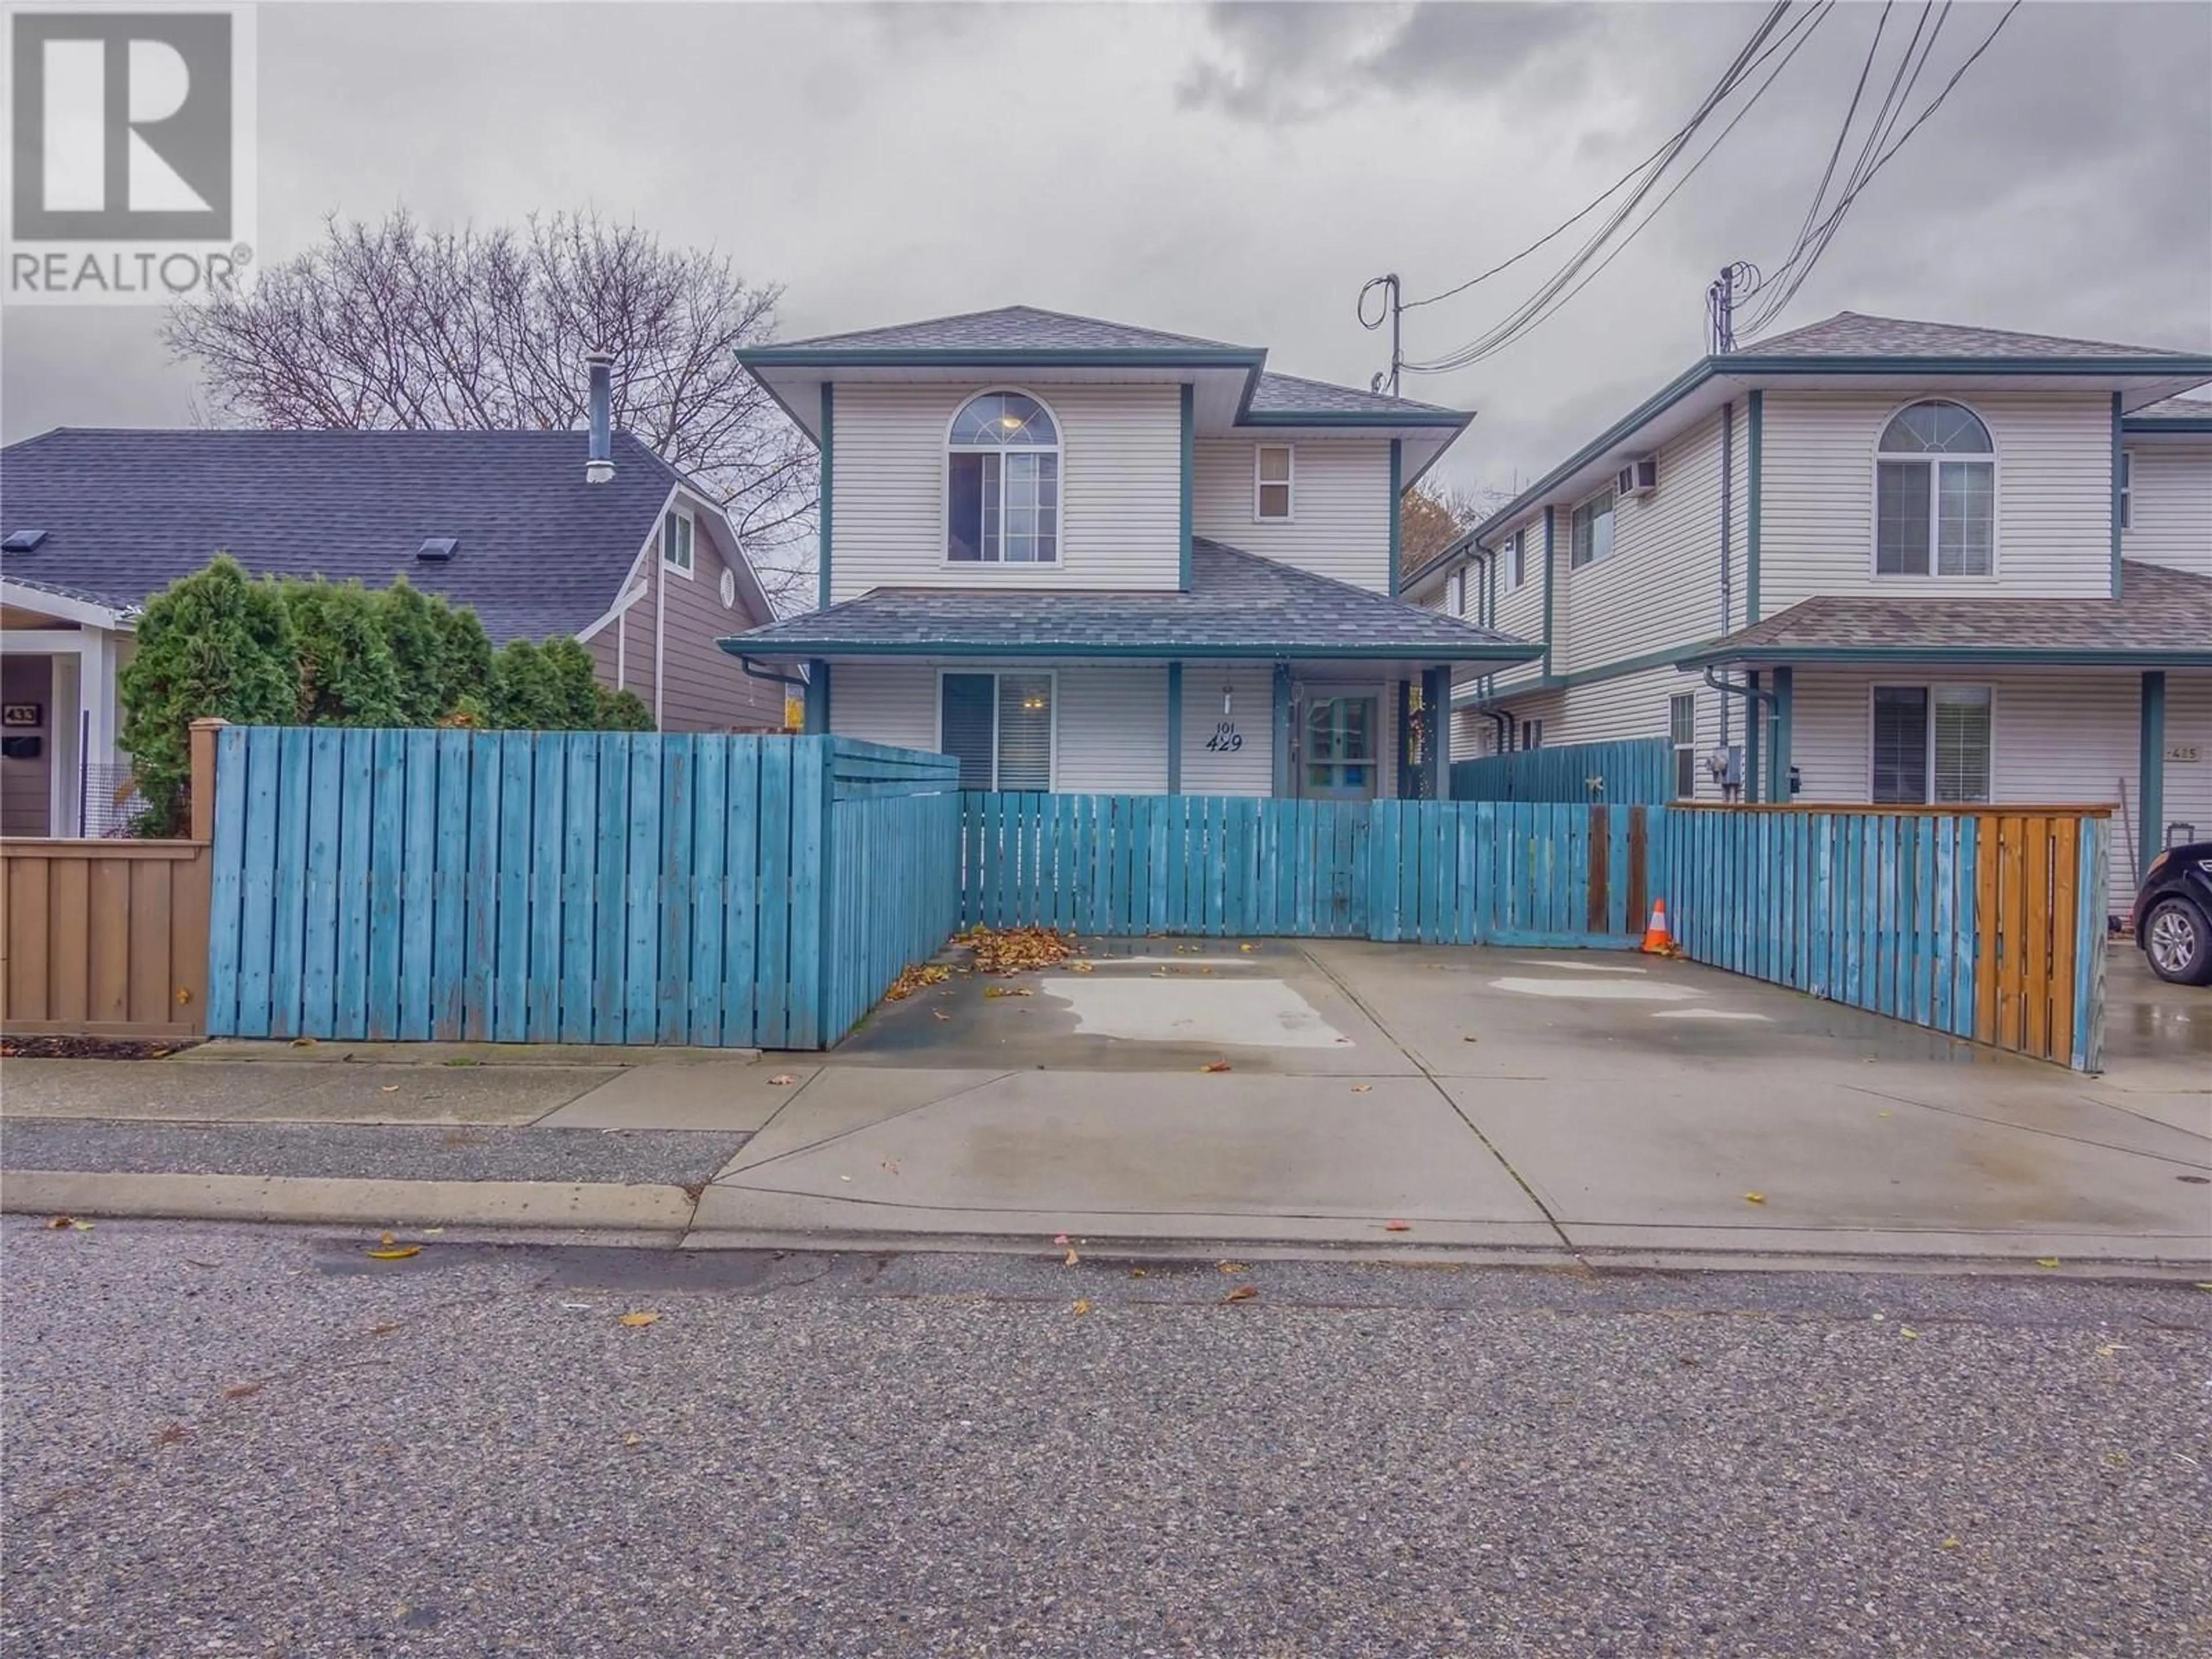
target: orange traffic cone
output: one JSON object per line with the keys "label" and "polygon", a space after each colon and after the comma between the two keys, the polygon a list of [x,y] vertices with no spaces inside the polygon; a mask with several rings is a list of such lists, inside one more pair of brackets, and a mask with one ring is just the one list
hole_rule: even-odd
{"label": "orange traffic cone", "polygon": [[1663,898],[1657,898],[1655,902],[1641,949],[1644,953],[1663,955],[1671,954],[1673,945]]}

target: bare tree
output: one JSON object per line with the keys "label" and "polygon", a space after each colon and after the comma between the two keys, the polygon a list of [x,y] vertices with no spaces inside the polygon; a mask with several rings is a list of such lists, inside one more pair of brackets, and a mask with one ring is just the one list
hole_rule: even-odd
{"label": "bare tree", "polygon": [[671,248],[634,224],[611,224],[593,212],[532,217],[519,228],[436,229],[418,224],[403,208],[376,225],[328,219],[321,244],[262,273],[250,293],[221,293],[170,312],[164,334],[173,356],[198,365],[209,409],[220,420],[268,428],[522,429],[581,428],[587,417],[586,352],[614,352],[613,419],[714,495],[737,525],[772,600],[782,610],[807,604],[817,476],[812,448],[735,358],[736,349],[773,338],[780,286],[747,286],[723,255]]}
{"label": "bare tree", "polygon": [[1507,492],[1486,487],[1434,486],[1423,483],[1407,491],[1400,499],[1401,568],[1410,571],[1426,562],[1468,530],[1479,524],[1510,498]]}

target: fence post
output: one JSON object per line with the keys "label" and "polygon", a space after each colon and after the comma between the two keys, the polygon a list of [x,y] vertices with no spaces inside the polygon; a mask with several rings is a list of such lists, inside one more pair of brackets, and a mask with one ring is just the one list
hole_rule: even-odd
{"label": "fence post", "polygon": [[216,735],[228,723],[220,718],[204,717],[189,722],[189,839],[198,842],[211,842],[215,825]]}

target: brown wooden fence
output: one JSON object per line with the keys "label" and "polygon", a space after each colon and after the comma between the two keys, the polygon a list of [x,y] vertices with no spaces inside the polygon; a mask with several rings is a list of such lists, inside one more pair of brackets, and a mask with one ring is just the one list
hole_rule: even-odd
{"label": "brown wooden fence", "polygon": [[0,839],[0,1030],[20,1036],[63,1034],[159,1039],[193,1036],[204,1033],[211,862],[210,859],[214,721],[195,728],[192,836],[184,840]]}

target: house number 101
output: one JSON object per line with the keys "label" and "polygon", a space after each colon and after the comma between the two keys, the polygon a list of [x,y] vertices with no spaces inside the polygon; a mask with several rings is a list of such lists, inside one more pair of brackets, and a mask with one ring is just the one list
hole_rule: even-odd
{"label": "house number 101", "polygon": [[1206,743],[1205,747],[1209,750],[1219,752],[1231,752],[1241,750],[1244,739],[1232,721],[1224,720],[1218,724],[1215,732]]}

